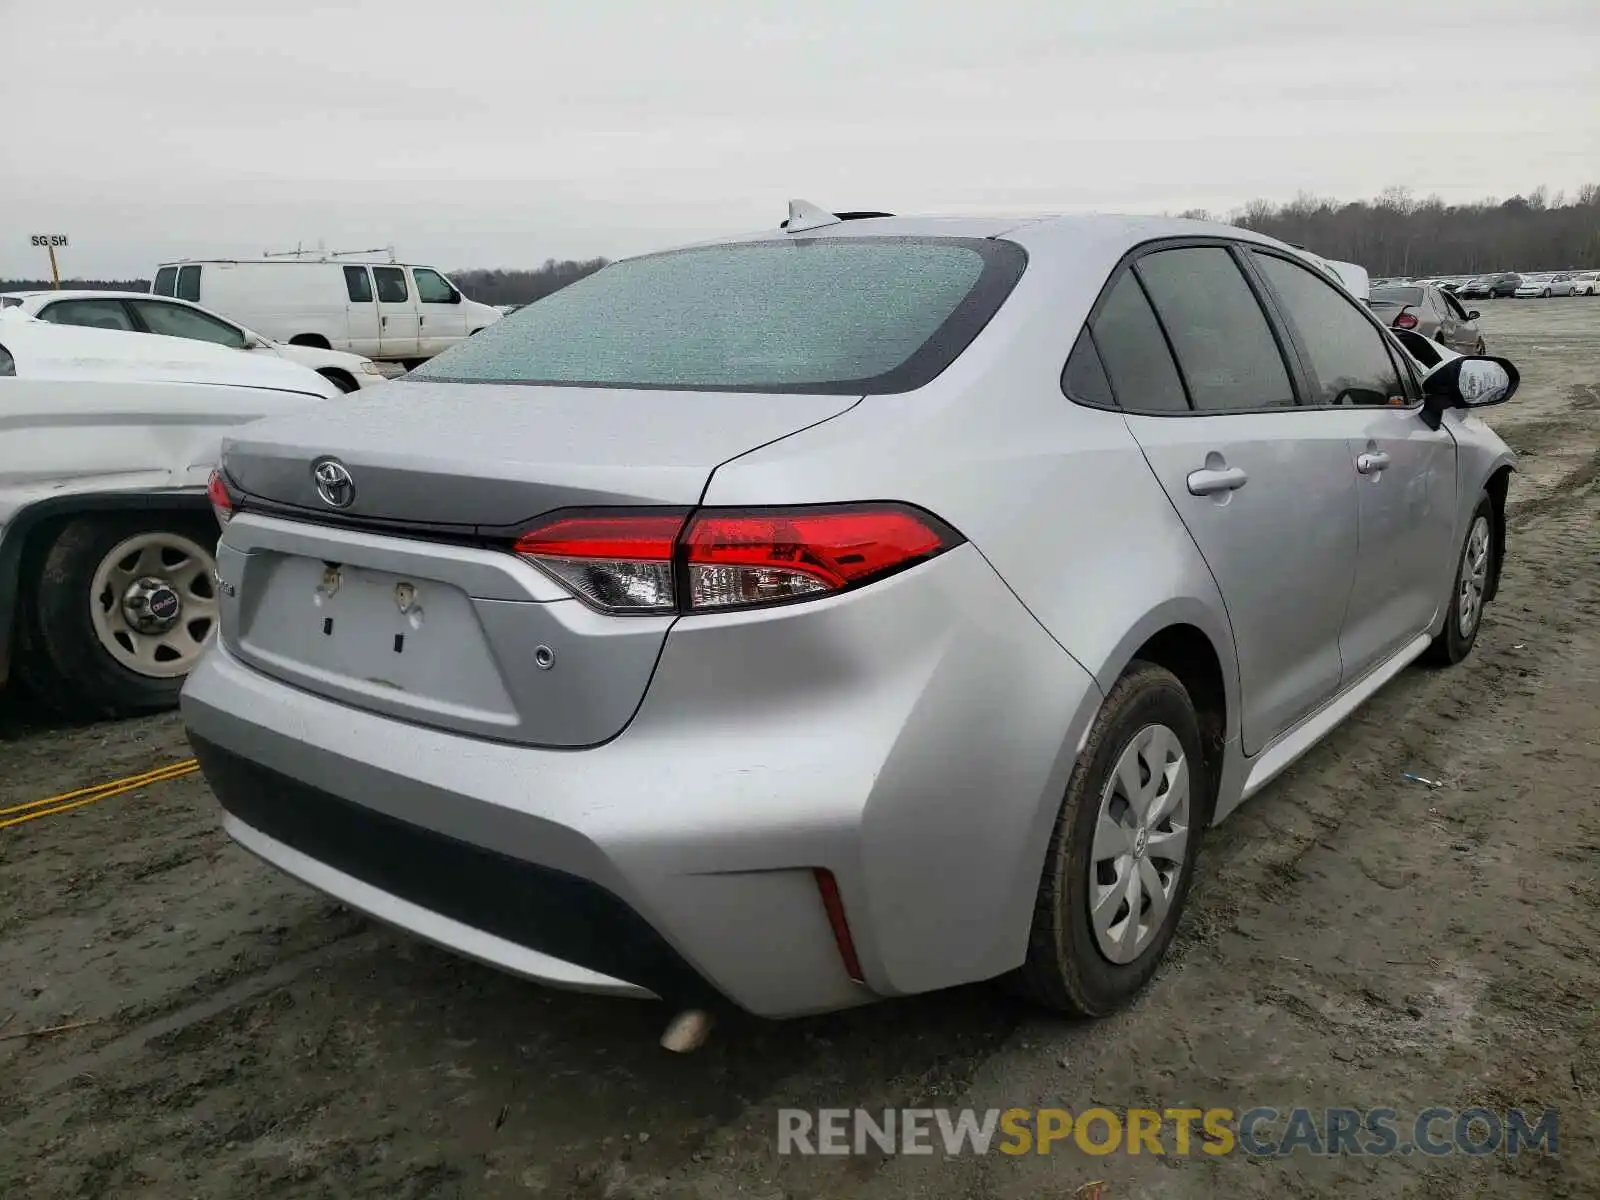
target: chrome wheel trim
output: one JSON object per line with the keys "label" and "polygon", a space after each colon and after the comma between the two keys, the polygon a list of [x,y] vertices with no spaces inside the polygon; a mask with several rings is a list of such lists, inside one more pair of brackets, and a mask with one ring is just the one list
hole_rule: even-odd
{"label": "chrome wheel trim", "polygon": [[100,646],[122,667],[146,678],[167,679],[186,676],[197,661],[205,641],[217,623],[218,605],[213,583],[216,566],[213,554],[189,538],[169,531],[155,531],[126,538],[103,557],[93,577],[89,598],[91,621]]}
{"label": "chrome wheel trim", "polygon": [[1190,833],[1191,794],[1190,775],[1184,749],[1176,734],[1164,725],[1152,724],[1138,731],[1121,752],[1101,794],[1090,855],[1086,898],[1090,926],[1102,955],[1119,966],[1133,962],[1149,947],[1168,917],[1183,869]]}

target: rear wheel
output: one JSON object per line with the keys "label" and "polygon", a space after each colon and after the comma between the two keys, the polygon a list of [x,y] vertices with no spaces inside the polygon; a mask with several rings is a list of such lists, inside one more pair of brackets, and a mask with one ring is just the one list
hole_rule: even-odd
{"label": "rear wheel", "polygon": [[1089,1017],[1108,1013],[1130,1000],[1152,977],[1170,942],[1185,903],[1210,794],[1196,714],[1186,689],[1174,675],[1155,664],[1136,661],[1106,698],[1070,780],[1049,847],[1034,914],[1027,959],[1010,980],[1018,992],[1048,1007]]}
{"label": "rear wheel", "polygon": [[127,513],[77,518],[62,528],[44,555],[40,575],[24,602],[18,675],[36,697],[60,714],[73,717],[118,717],[172,708],[218,617],[214,586],[216,525],[208,518],[171,513]]}
{"label": "rear wheel", "polygon": [[1459,556],[1444,627],[1425,653],[1425,661],[1442,666],[1456,665],[1470,654],[1480,630],[1488,589],[1495,572],[1494,506],[1488,495],[1483,495],[1475,509]]}

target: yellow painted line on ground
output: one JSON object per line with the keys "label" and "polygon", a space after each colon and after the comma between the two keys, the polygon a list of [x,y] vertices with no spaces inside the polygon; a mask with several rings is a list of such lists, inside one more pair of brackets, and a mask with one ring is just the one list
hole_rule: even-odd
{"label": "yellow painted line on ground", "polygon": [[147,772],[0,810],[0,818],[18,813],[25,814],[0,821],[0,829],[74,809],[154,784],[183,777],[198,770],[197,760],[189,759]]}

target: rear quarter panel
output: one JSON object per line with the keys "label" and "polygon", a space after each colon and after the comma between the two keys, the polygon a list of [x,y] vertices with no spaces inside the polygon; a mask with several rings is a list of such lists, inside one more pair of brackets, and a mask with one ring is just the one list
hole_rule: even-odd
{"label": "rear quarter panel", "polygon": [[142,381],[0,378],[0,528],[18,511],[35,500],[88,491],[167,490],[203,486],[219,455],[222,433],[257,419],[321,403],[321,398],[260,388],[225,385]]}
{"label": "rear quarter panel", "polygon": [[[1070,770],[1102,698],[1143,642],[1170,624],[1191,624],[1207,635],[1221,663],[1228,701],[1227,738],[1237,739],[1237,671],[1230,629],[1215,582],[1120,415],[1074,405],[1060,390],[1061,369],[1090,304],[1122,248],[1109,245],[1058,272],[1026,273],[1002,313],[943,376],[917,393],[868,397],[847,413],[742,456],[716,469],[703,502],[712,505],[796,504],[890,499],[919,504],[955,526],[1005,585],[996,603],[1013,606],[1016,621],[1036,624],[1063,649],[1061,672],[1077,663],[1098,686],[1084,691],[1079,710],[1043,732],[1036,726],[989,750],[1011,761],[1010,786],[945,796],[935,787],[918,795],[966,850],[966,875],[1007,881],[1009,896],[986,910],[995,918],[988,952],[961,947],[974,960],[1009,967],[1019,962],[1047,844]],[[916,810],[889,790],[868,801],[868,825],[899,824],[915,844]],[[1050,711],[1043,686],[1012,670],[1010,703],[1025,711]],[[967,701],[980,708],[982,688],[972,687]],[[919,894],[923,903],[939,908],[937,896]]]}

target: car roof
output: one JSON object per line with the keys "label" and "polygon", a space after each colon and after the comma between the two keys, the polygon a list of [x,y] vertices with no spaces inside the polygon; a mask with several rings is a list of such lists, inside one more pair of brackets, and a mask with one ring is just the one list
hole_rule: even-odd
{"label": "car roof", "polygon": [[1076,239],[1087,241],[1127,240],[1130,245],[1162,237],[1219,236],[1284,246],[1282,242],[1234,225],[1183,218],[1112,213],[1038,213],[1030,214],[902,215],[855,218],[793,233],[779,227],[693,243],[698,246],[805,238],[923,237],[1000,239],[1025,232],[1032,238],[1047,237],[1054,242]]}
{"label": "car roof", "polygon": [[134,297],[164,299],[173,299],[168,297],[152,297],[150,292],[115,289],[45,289],[39,290],[6,292],[0,294],[8,297],[20,299],[48,298],[55,299],[96,299],[111,298],[118,299]]}
{"label": "car roof", "polygon": [[440,269],[428,263],[347,257],[334,258],[330,256],[297,258],[289,257],[259,258],[253,259],[201,258],[174,260],[157,263],[157,269],[207,265],[325,265],[348,266],[377,266],[434,270]]}

